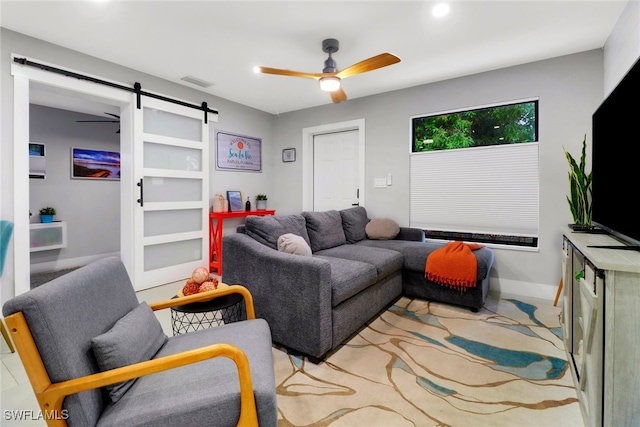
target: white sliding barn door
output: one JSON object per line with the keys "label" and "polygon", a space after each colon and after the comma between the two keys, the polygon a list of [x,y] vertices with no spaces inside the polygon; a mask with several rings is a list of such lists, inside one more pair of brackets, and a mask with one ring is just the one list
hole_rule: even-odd
{"label": "white sliding barn door", "polygon": [[141,108],[133,108],[133,166],[134,187],[132,191],[133,205],[133,259],[134,283],[136,291],[188,278],[196,267],[208,267],[208,213],[209,128],[204,119],[204,111],[144,96],[141,99]]}

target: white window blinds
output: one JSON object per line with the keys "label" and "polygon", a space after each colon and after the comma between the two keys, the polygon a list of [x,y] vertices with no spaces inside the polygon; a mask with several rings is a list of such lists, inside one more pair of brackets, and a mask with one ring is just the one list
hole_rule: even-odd
{"label": "white window blinds", "polygon": [[538,237],[539,210],[539,167],[538,142],[416,153],[411,153],[410,214],[410,226],[431,230]]}

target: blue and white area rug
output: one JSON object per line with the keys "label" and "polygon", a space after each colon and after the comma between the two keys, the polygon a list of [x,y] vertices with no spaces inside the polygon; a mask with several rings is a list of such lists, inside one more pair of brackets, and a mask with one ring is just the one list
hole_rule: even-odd
{"label": "blue and white area rug", "polygon": [[318,366],[302,358],[274,349],[280,427],[295,426],[382,426],[386,427],[405,426],[584,426],[561,336],[560,308],[549,305],[537,306],[514,300],[487,299],[485,307],[476,314],[464,308],[402,297],[399,301]]}

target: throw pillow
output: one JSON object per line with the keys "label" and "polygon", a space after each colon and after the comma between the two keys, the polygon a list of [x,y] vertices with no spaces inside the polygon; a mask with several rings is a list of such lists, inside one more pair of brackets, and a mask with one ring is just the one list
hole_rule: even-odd
{"label": "throw pillow", "polygon": [[[168,338],[164,333],[160,324],[153,312],[146,302],[142,302],[122,318],[108,331],[92,339],[91,344],[100,370],[104,371],[129,365],[144,361],[150,360],[166,342]],[[110,385],[106,387],[113,402],[117,402],[133,384],[135,379]]]}
{"label": "throw pillow", "polygon": [[355,243],[365,239],[366,237],[365,227],[369,221],[365,207],[359,206],[355,207],[346,209],[340,211],[341,219],[347,243]]}
{"label": "throw pillow", "polygon": [[247,234],[255,240],[277,251],[277,243],[278,239],[281,235],[289,233],[299,235],[309,244],[310,242],[305,223],[305,219],[302,215],[296,214],[291,215],[275,216],[247,216],[245,223],[245,230]]}
{"label": "throw pillow", "polygon": [[365,227],[365,231],[369,239],[384,240],[388,240],[393,239],[399,234],[400,230],[399,226],[394,220],[386,218],[375,218],[370,221]]}
{"label": "throw pillow", "polygon": [[311,249],[305,240],[300,236],[291,233],[287,233],[279,237],[277,244],[279,251],[291,254],[306,256],[311,256],[312,254]]}
{"label": "throw pillow", "polygon": [[314,253],[320,250],[327,249],[342,245],[346,243],[346,239],[342,225],[342,221],[340,213],[336,210],[321,212],[316,212],[310,211],[306,212],[302,212],[302,216],[305,217],[307,230],[309,237],[311,249]]}

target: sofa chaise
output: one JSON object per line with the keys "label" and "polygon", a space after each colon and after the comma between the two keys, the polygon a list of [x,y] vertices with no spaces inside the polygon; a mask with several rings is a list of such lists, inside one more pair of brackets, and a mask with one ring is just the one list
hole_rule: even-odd
{"label": "sofa chaise", "polygon": [[381,219],[369,220],[365,207],[356,207],[338,211],[314,212],[277,216],[248,216],[245,225],[238,226],[237,233],[225,235],[223,239],[223,282],[230,284],[240,284],[249,289],[254,299],[256,315],[269,323],[274,342],[307,356],[316,364],[379,313],[403,295],[465,306],[475,311],[482,307],[488,291],[490,270],[493,262],[493,253],[488,247],[473,251],[478,264],[476,285],[463,293],[434,283],[425,278],[425,263],[429,254],[446,244],[425,242],[424,231],[415,228],[401,227],[389,220]]}

